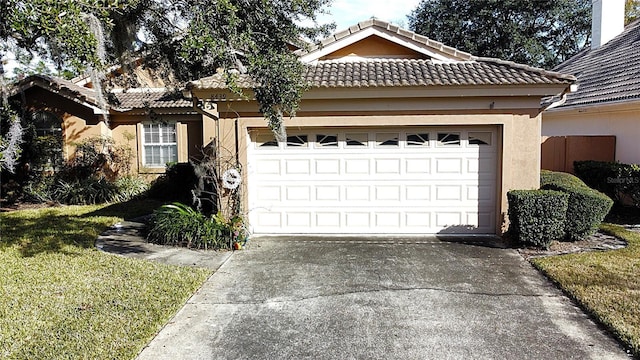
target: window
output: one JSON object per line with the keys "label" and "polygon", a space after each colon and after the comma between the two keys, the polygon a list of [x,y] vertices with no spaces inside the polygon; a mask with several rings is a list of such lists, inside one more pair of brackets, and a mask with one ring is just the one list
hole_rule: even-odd
{"label": "window", "polygon": [[337,135],[334,134],[330,135],[321,134],[317,134],[316,137],[316,146],[319,147],[338,147],[338,139]]}
{"label": "window", "polygon": [[31,114],[31,119],[35,128],[36,136],[34,140],[38,147],[44,146],[45,151],[40,151],[35,158],[30,161],[35,170],[42,171],[58,171],[64,162],[63,147],[62,120],[54,113],[46,111],[36,111]]}
{"label": "window", "polygon": [[347,133],[346,136],[345,142],[347,147],[366,147],[368,142],[368,135],[365,133]]}
{"label": "window", "polygon": [[286,142],[287,147],[307,147],[308,141],[308,136],[306,135],[294,135],[292,136],[288,136],[287,139],[287,144]]}
{"label": "window", "polygon": [[429,134],[427,133],[420,133],[410,134],[411,133],[407,134],[407,146],[420,146],[424,147],[429,146]]}
{"label": "window", "polygon": [[45,136],[54,135],[58,136],[62,133],[62,129],[61,125],[62,121],[59,117],[52,113],[47,111],[39,111],[32,113],[32,119],[36,132],[36,136],[40,137]]}
{"label": "window", "polygon": [[492,137],[490,132],[469,132],[469,144],[472,145],[491,145],[492,141]]}
{"label": "window", "polygon": [[256,143],[257,147],[262,148],[278,148],[279,145],[274,136],[273,133],[266,133],[262,134],[258,134],[256,137]]}
{"label": "window", "polygon": [[143,125],[143,157],[145,166],[160,167],[164,167],[167,163],[178,162],[177,151],[176,123],[147,123]]}
{"label": "window", "polygon": [[399,142],[398,140],[399,136],[398,133],[377,133],[376,136],[376,146],[398,146]]}
{"label": "window", "polygon": [[460,134],[458,133],[439,133],[437,134],[438,140],[438,145],[441,146],[459,146],[460,144]]}

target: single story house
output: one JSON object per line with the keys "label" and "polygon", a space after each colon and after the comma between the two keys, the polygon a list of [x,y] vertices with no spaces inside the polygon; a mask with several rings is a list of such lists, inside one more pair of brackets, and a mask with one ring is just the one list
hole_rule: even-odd
{"label": "single story house", "polygon": [[[240,173],[241,204],[253,234],[501,234],[507,209],[506,193],[512,189],[534,189],[540,185],[541,99],[565,94],[576,79],[572,76],[496,59],[477,57],[388,23],[370,19],[331,36],[312,49],[295,51],[307,66],[305,75],[310,87],[304,95],[295,118],[286,119],[287,141],[276,142],[254,100],[238,97],[228,90],[221,74],[189,82],[185,91],[190,99],[170,96],[164,89],[145,89],[114,93],[120,104],[110,110],[108,124],[100,113],[93,91],[82,84],[36,75],[17,84],[31,107],[53,112],[59,117],[66,144],[94,135],[110,136],[135,148],[134,168],[141,174],[162,172],[166,162],[181,162],[197,156],[205,146],[214,146],[221,161],[222,173],[233,168]],[[241,73],[238,83],[251,95],[252,80]]]}
{"label": "single story house", "polygon": [[573,138],[581,136],[587,139],[608,136],[615,140],[608,149],[601,149],[588,142],[576,151],[582,154],[580,160],[603,160],[599,158],[606,152],[612,153],[609,159],[627,163],[640,164],[640,19],[624,27],[624,0],[608,0],[604,8],[601,2],[594,2],[592,45],[560,65],[554,70],[564,73],[576,75],[578,91],[567,94],[562,105],[548,109],[543,113],[542,132],[543,137],[566,137]]}
{"label": "single story house", "polygon": [[73,157],[76,144],[91,137],[111,137],[119,145],[128,145],[134,152],[132,168],[138,174],[152,178],[164,172],[167,163],[184,162],[202,157],[203,148],[211,142],[213,130],[193,108],[191,100],[183,98],[181,93],[175,94],[167,92],[165,88],[142,88],[123,90],[114,90],[112,94],[116,99],[116,105],[111,107],[105,117],[104,111],[99,107],[95,91],[91,86],[90,80],[83,78],[68,80],[46,75],[32,75],[16,83],[11,92],[14,101],[18,101],[33,114],[37,133],[41,135],[58,132],[62,134],[62,153],[65,160]]}
{"label": "single story house", "polygon": [[[301,61],[307,64],[306,78],[310,86],[295,117],[286,121],[287,141],[278,143],[268,129],[255,101],[240,99],[228,90],[221,74],[190,82],[187,87],[195,101],[218,110],[211,116],[219,125],[219,145],[233,153],[242,176],[243,202],[254,234],[299,233],[336,234],[500,234],[507,207],[506,193],[512,189],[531,189],[539,187],[541,104],[542,97],[559,96],[568,91],[575,77],[496,59],[477,57],[382,21],[370,19],[333,35],[311,50],[298,52]],[[239,84],[247,89],[252,87],[252,79],[240,75]]]}

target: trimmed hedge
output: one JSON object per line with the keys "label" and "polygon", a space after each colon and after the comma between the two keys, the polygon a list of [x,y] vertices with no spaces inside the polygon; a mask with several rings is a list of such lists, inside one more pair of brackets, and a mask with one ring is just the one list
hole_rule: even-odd
{"label": "trimmed hedge", "polygon": [[565,192],[569,195],[568,207],[566,215],[565,226],[566,239],[572,241],[577,241],[594,234],[597,230],[599,225],[612,207],[613,201],[604,194],[596,190],[589,188],[586,184],[576,177],[570,174],[543,170],[541,173],[541,188],[544,190],[553,190]]}
{"label": "trimmed hedge", "polygon": [[560,191],[548,190],[514,190],[507,193],[509,208],[510,232],[519,242],[528,243],[537,246],[547,248],[552,241],[564,238],[565,232],[564,230],[569,198],[569,194]]}
{"label": "trimmed hedge", "polygon": [[624,205],[640,206],[640,166],[635,164],[627,164],[616,162],[586,161],[574,161],[574,169],[577,176],[589,186],[604,193],[613,199]]}

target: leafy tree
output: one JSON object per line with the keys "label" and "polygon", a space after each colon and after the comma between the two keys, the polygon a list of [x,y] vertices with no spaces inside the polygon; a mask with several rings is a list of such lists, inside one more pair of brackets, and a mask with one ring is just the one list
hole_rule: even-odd
{"label": "leafy tree", "polygon": [[438,41],[479,56],[494,57],[546,68],[551,68],[575,54],[587,44],[591,29],[591,0],[423,0],[409,16],[410,29]]}
{"label": "leafy tree", "polygon": [[628,24],[640,18],[640,0],[626,0],[625,7],[625,24]]}
{"label": "leafy tree", "polygon": [[[284,115],[294,115],[303,91],[303,68],[289,49],[289,45],[304,46],[303,38],[313,39],[329,30],[329,26],[302,25],[317,15],[330,0],[219,0],[129,0],[0,0],[0,59],[7,52],[26,51],[52,61],[60,68],[70,67],[77,71],[91,70],[97,92],[102,93],[100,86],[106,81],[100,74],[107,64],[121,63],[126,73],[132,59],[145,58],[152,69],[156,68],[167,84],[182,84],[186,81],[214,74],[219,67],[225,70],[230,87],[234,88],[235,70],[252,76],[256,84],[255,92],[262,111],[273,129],[279,129]],[[7,87],[3,66],[0,62],[0,94],[4,100],[0,106],[0,112],[9,113],[6,101]],[[135,87],[134,77],[124,77]]]}

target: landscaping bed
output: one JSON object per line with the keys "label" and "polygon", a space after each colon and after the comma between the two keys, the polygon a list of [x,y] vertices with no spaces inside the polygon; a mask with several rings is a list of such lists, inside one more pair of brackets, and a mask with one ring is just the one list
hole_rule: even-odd
{"label": "landscaping bed", "polygon": [[151,212],[157,204],[142,201],[114,205],[64,206],[3,212],[0,216],[1,233],[0,246],[0,324],[0,358],[15,359],[54,359],[58,358],[133,359],[159,330],[210,275],[211,270],[188,267],[180,267],[110,255],[94,249],[94,240],[109,226],[127,217],[132,217]]}

